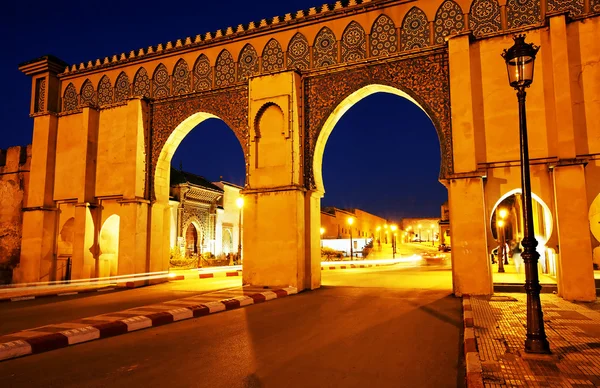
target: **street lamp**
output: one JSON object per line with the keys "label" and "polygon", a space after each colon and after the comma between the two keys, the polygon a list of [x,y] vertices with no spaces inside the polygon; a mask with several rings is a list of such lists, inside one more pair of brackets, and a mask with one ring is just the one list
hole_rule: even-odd
{"label": "street lamp", "polygon": [[385,235],[385,244],[389,243],[388,242],[387,235],[388,237],[388,230],[387,232],[388,227],[387,222],[385,225],[384,223]]}
{"label": "street lamp", "polygon": [[434,246],[434,233],[435,225],[433,224],[431,224],[431,238],[432,246]]}
{"label": "street lamp", "polygon": [[504,266],[505,245],[504,240],[504,220],[501,219],[497,221],[497,231],[499,243],[498,256],[498,272],[500,273],[505,273]]}
{"label": "street lamp", "polygon": [[377,226],[376,229],[378,237],[377,238],[378,245],[380,252],[381,250],[381,226]]}
{"label": "street lamp", "polygon": [[507,66],[509,83],[517,92],[519,108],[520,156],[521,166],[521,180],[523,199],[523,216],[525,228],[522,241],[523,251],[521,255],[524,261],[526,278],[525,287],[527,294],[527,333],[525,343],[525,352],[530,353],[546,354],[550,353],[549,343],[545,333],[540,295],[540,287],[537,266],[539,255],[536,250],[537,243],[534,232],[530,176],[525,100],[526,96],[525,89],[531,85],[533,78],[535,58],[540,47],[525,43],[525,35],[516,35],[514,39],[514,45],[502,53]]}
{"label": "street lamp", "polygon": [[325,228],[321,227],[320,229],[321,243],[321,248],[323,248],[323,236],[325,232]]}
{"label": "street lamp", "polygon": [[[506,235],[505,228],[506,222],[503,222],[502,231],[502,245],[504,256],[504,264],[508,264],[508,252],[506,249]],[[505,208],[501,208],[498,212],[498,214],[501,220],[505,221],[508,215],[508,211]]]}
{"label": "street lamp", "polygon": [[350,252],[351,260],[353,260],[353,250],[352,231],[352,226],[354,221],[353,217],[348,217],[347,222],[350,227]]}
{"label": "street lamp", "polygon": [[241,264],[242,244],[241,236],[242,220],[242,209],[244,204],[244,200],[242,197],[238,197],[236,201],[236,204],[239,209],[239,213],[238,232],[238,259]]}
{"label": "street lamp", "polygon": [[422,238],[421,231],[422,225],[420,224],[418,225],[419,235],[419,242],[422,242]]}
{"label": "street lamp", "polygon": [[396,248],[396,235],[397,225],[393,224],[395,225],[391,225],[391,229],[393,233],[392,242],[393,258],[395,258]]}
{"label": "street lamp", "polygon": [[410,239],[410,235],[412,228],[412,226],[409,226],[407,227],[408,233],[407,243]]}

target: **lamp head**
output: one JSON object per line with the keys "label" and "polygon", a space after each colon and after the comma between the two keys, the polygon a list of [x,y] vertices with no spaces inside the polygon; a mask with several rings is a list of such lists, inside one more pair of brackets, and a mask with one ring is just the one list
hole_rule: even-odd
{"label": "lamp head", "polygon": [[530,43],[525,43],[525,34],[519,34],[514,37],[514,45],[508,49],[505,49],[503,53],[501,54],[506,63],[509,81],[509,83],[513,88],[517,89],[529,87],[533,81],[534,65],[536,55],[540,47]]}
{"label": "lamp head", "polygon": [[325,228],[321,227],[320,229],[320,233],[322,236],[325,232]]}
{"label": "lamp head", "polygon": [[243,197],[239,197],[236,199],[236,203],[237,207],[241,209],[242,208],[244,204],[244,200]]}
{"label": "lamp head", "polygon": [[353,217],[348,217],[347,222],[350,226],[351,225],[355,222],[354,221]]}

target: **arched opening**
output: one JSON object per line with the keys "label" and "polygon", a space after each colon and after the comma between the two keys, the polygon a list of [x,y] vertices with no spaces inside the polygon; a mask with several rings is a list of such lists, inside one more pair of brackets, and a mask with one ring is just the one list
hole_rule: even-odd
{"label": "arched opening", "polygon": [[[520,256],[522,249],[521,243],[524,233],[522,189],[514,189],[503,195],[495,204],[490,216],[489,225],[494,240],[490,255],[494,283],[522,283],[525,278],[524,264]],[[540,256],[538,264],[538,268],[541,283],[555,283],[557,265],[555,251],[547,246],[553,230],[553,223],[552,212],[542,199],[532,192],[532,210],[534,229],[534,236],[538,243],[537,250]],[[502,264],[499,262],[502,257]]]}
{"label": "arched opening", "polygon": [[70,270],[69,266],[72,265],[71,259],[73,255],[74,229],[75,219],[71,216],[63,225],[58,236],[57,247],[56,279],[67,280],[70,276]]}
{"label": "arched opening", "polygon": [[[447,189],[439,181],[441,158],[439,132],[424,106],[408,93],[396,87],[380,84],[370,84],[352,93],[339,103],[325,121],[316,141],[313,163],[314,178],[316,189],[321,196],[321,241],[323,261],[334,260],[373,260],[403,259],[405,264],[426,271],[446,271],[447,289],[451,289],[451,252],[440,251],[439,247],[449,222],[447,215],[442,209],[447,206]],[[325,272],[322,284],[328,284]]]}
{"label": "arched opening", "polygon": [[221,265],[227,262],[225,257],[230,250],[222,244],[226,229],[237,223],[239,210],[235,203],[245,182],[245,156],[238,137],[224,121],[212,114],[200,112],[190,116],[177,126],[166,142],[158,159],[154,181],[156,200],[166,210],[161,228],[166,237],[165,249],[168,253],[171,267]]}
{"label": "arched opening", "polygon": [[99,247],[100,251],[99,262],[99,277],[117,276],[118,272],[118,260],[119,246],[120,224],[120,217],[114,214],[106,219],[101,229],[99,237]]}

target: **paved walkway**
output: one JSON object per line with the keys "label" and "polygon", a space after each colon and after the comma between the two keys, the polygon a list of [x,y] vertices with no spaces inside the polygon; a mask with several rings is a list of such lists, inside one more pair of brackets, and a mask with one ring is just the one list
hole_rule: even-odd
{"label": "paved walkway", "polygon": [[[465,346],[469,387],[600,387],[600,313],[596,304],[577,304],[568,302],[553,294],[541,294],[546,332],[553,356],[542,359],[521,356],[526,334],[526,294],[507,293],[486,297],[465,297],[463,300],[465,324]],[[474,333],[475,343],[469,343]]]}

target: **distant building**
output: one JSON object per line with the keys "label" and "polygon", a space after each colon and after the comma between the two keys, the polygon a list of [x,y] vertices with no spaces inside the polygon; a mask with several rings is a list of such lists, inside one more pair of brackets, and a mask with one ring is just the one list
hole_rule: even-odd
{"label": "distant building", "polygon": [[435,241],[435,242],[439,241],[440,231],[440,224],[441,218],[403,218],[401,224],[401,229],[408,235],[404,236],[409,241],[429,241],[427,242]]}
{"label": "distant building", "polygon": [[[367,239],[375,238],[377,226],[382,226],[388,222],[385,219],[362,210],[358,209],[342,209],[334,207],[324,207],[321,212],[321,227],[325,229],[322,239],[341,239],[350,237],[350,230],[352,230],[352,238],[365,238]],[[354,220],[351,226],[347,222],[351,216]]]}
{"label": "distant building", "polygon": [[171,217],[170,244],[172,250],[176,247],[189,258],[207,253],[218,256],[230,253],[236,253],[239,235],[239,210],[234,202],[239,196],[240,187],[226,182],[211,182],[201,176],[172,168],[171,173],[170,199]]}

